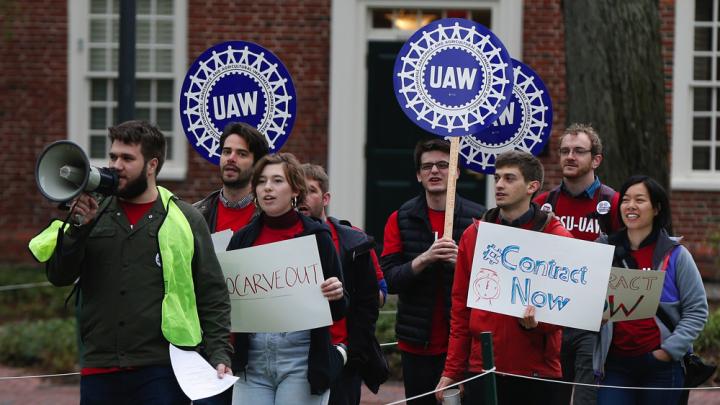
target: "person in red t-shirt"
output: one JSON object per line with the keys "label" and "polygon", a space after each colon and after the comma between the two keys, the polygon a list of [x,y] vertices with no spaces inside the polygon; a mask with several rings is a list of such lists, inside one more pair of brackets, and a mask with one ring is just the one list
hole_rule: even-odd
{"label": "person in red t-shirt", "polygon": [[238,122],[230,122],[224,129],[219,141],[221,149],[220,164],[220,174],[223,185],[221,189],[215,191],[193,205],[203,214],[211,233],[217,232],[229,229],[234,232],[246,225],[255,214],[256,208],[250,183],[255,163],[269,152],[268,142],[263,134],[249,124]]}
{"label": "person in red t-shirt", "polygon": [[[452,294],[453,299],[450,337],[446,364],[437,388],[441,389],[465,378],[468,373],[477,374],[483,372],[480,333],[487,331],[492,332],[495,364],[498,371],[529,376],[556,379],[561,378],[560,349],[562,327],[555,325],[540,323],[535,319],[535,307],[529,304],[522,318],[467,307],[467,297],[478,230],[478,222],[474,222],[465,230],[460,240]],[[496,160],[495,191],[497,207],[488,211],[483,217],[484,221],[573,238],[556,218],[540,210],[536,204],[531,204],[531,198],[540,189],[543,179],[543,168],[538,159],[527,152],[511,151],[498,155]],[[499,404],[548,404],[556,387],[556,383],[498,375],[496,384]],[[464,404],[483,404],[482,382],[479,378],[464,384]],[[435,394],[438,401],[442,401],[442,390]]]}
{"label": "person in red t-shirt", "polygon": [[[457,252],[457,244],[462,230],[485,211],[484,207],[458,196],[455,203],[453,235],[443,235],[448,173],[459,168],[449,166],[449,142],[436,138],[417,143],[414,154],[417,180],[423,187],[424,193],[406,202],[396,211],[391,214],[385,226],[383,252],[381,258],[381,264],[390,293],[399,295],[396,322],[396,331],[402,362],[406,398],[433,391],[443,369],[447,347],[449,328],[450,295]],[[436,405],[433,395],[427,395],[409,403]]]}
{"label": "person in red t-shirt", "polygon": [[330,329],[332,343],[346,345],[348,360],[339,379],[331,387],[329,405],[358,405],[360,401],[362,379],[373,392],[377,393],[379,387],[387,378],[389,373],[387,364],[375,336],[375,326],[378,316],[379,299],[383,298],[378,285],[378,272],[382,280],[382,272],[377,261],[374,245],[374,240],[359,229],[351,226],[349,222],[336,219],[327,215],[326,208],[330,204],[329,181],[327,174],[322,166],[303,163],[302,167],[307,185],[307,192],[304,199],[298,204],[298,210],[306,216],[316,218],[329,227],[335,247],[340,257],[344,278],[344,284],[349,296],[349,304],[346,316],[333,324]]}
{"label": "person in red t-shirt", "polygon": [[[534,200],[545,211],[553,212],[574,237],[582,240],[595,241],[602,233],[607,234],[620,229],[618,214],[619,195],[615,190],[601,183],[595,172],[603,160],[601,139],[593,127],[585,124],[572,124],[564,132],[560,139],[559,157],[563,176],[561,184],[549,192],[543,193]],[[566,327],[563,332],[562,359],[563,377],[565,381],[589,384],[595,383],[592,361],[593,349],[598,336],[596,332]],[[572,385],[562,385],[558,390],[558,397],[552,401],[559,404],[569,404],[571,396],[576,404],[593,405],[597,402],[597,388],[586,386],[575,386],[574,391]]]}

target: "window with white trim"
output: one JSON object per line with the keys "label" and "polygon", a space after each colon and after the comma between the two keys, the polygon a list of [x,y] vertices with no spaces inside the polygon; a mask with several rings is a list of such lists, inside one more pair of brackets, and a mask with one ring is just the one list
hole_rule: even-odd
{"label": "window with white trim", "polygon": [[[119,0],[68,1],[70,9],[69,94],[69,118],[70,138],[85,148],[93,165],[106,165],[109,147],[107,140],[107,127],[117,124],[117,91],[119,36]],[[165,179],[183,179],[186,172],[186,147],[177,109],[179,92],[186,69],[186,39],[187,33],[186,14],[187,0],[136,0],[136,58],[135,103],[134,118],[149,121],[156,124],[167,137],[168,147],[165,166],[159,176]]]}

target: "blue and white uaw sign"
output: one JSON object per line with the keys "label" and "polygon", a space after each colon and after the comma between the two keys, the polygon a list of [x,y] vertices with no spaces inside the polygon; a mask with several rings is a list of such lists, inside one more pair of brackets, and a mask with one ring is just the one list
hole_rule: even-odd
{"label": "blue and white uaw sign", "polygon": [[515,149],[525,151],[537,156],[548,142],[551,133],[553,116],[550,94],[538,74],[525,64],[513,59],[514,84],[510,101],[505,109],[491,126],[478,133],[467,136],[461,138],[459,151],[461,165],[477,172],[494,173],[495,169],[494,165],[496,157],[501,153]]}
{"label": "blue and white uaw sign", "polygon": [[603,313],[614,248],[612,246],[489,223],[481,222],[478,229],[467,302],[468,307],[520,317],[528,305],[536,306],[536,319],[541,322],[594,331],[599,330]]}
{"label": "blue and white uaw sign", "polygon": [[220,149],[219,138],[226,124],[230,122],[245,122],[257,128],[267,138],[271,151],[278,151],[290,135],[296,115],[296,98],[295,89],[290,75],[284,65],[273,53],[254,43],[239,41],[232,41],[218,44],[208,49],[196,59],[190,68],[183,83],[180,100],[180,108],[182,125],[188,140],[198,153],[215,165],[219,164]]}
{"label": "blue and white uaw sign", "polygon": [[494,122],[505,108],[509,101],[513,83],[511,58],[501,41],[489,30],[480,24],[464,19],[442,19],[433,22],[418,30],[404,45],[397,56],[394,69],[394,90],[400,106],[407,116],[423,129],[438,136],[462,136],[479,132]]}

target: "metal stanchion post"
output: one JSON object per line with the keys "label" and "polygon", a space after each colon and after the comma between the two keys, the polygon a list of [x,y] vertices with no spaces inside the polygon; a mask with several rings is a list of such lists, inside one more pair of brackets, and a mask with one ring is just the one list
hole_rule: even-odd
{"label": "metal stanchion post", "polygon": [[[492,340],[492,332],[482,332],[480,336],[482,348],[482,354],[483,370],[489,370],[495,367]],[[492,372],[482,377],[483,383],[483,389],[484,403],[490,405],[497,405],[496,377],[494,372]]]}

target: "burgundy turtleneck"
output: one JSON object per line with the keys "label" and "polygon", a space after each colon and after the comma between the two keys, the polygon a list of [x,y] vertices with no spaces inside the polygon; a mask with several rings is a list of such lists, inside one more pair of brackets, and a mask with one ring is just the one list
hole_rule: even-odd
{"label": "burgundy turtleneck", "polygon": [[271,217],[262,212],[261,216],[262,226],[257,239],[253,242],[252,247],[294,238],[304,230],[300,217],[300,213],[292,209],[287,212],[277,217]]}

